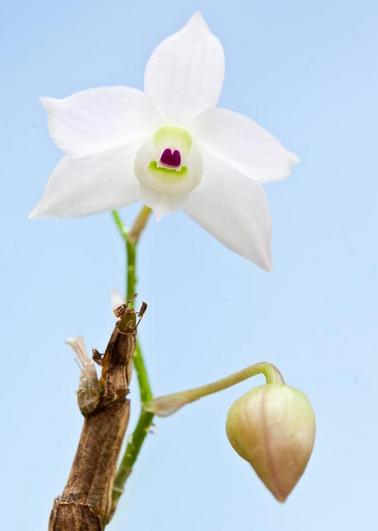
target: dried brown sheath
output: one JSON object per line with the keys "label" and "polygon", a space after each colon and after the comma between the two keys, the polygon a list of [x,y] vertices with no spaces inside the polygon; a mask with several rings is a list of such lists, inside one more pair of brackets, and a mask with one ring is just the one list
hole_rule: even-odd
{"label": "dried brown sheath", "polygon": [[100,403],[92,413],[86,416],[77,451],[67,484],[61,497],[55,500],[49,523],[49,531],[101,531],[104,527],[111,504],[111,494],[114,475],[129,417],[130,402],[125,398],[129,391],[132,368],[132,362],[136,345],[136,313],[125,304],[117,309],[116,316],[121,318],[116,324],[103,358],[95,350],[94,359],[102,365],[102,374],[100,382],[102,395]]}

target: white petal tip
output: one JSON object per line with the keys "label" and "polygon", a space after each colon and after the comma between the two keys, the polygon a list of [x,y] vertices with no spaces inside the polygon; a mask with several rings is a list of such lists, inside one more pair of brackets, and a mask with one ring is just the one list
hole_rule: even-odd
{"label": "white petal tip", "polygon": [[28,216],[28,219],[32,220],[33,219],[42,218],[46,218],[51,217],[47,211],[43,209],[39,203],[32,211]]}
{"label": "white petal tip", "polygon": [[273,271],[273,267],[270,255],[269,256],[263,257],[257,260],[256,259],[252,259],[253,262],[257,264],[260,268],[269,273],[272,273]]}
{"label": "white petal tip", "polygon": [[291,161],[290,161],[292,165],[296,164],[300,162],[300,158],[295,154],[294,153],[290,153],[291,157]]}
{"label": "white petal tip", "polygon": [[46,108],[47,108],[49,104],[53,101],[55,101],[54,98],[48,97],[40,97],[39,100],[42,105]]}
{"label": "white petal tip", "polygon": [[284,170],[281,175],[274,179],[269,180],[265,181],[267,182],[281,181],[287,178],[291,173],[294,165],[300,162],[300,160],[298,156],[291,152],[289,152],[285,150],[286,152],[286,156],[287,160],[285,172]]}
{"label": "white petal tip", "polygon": [[195,25],[200,28],[207,29],[208,29],[208,26],[205,20],[205,19],[200,11],[196,11],[189,20],[188,25]]}
{"label": "white petal tip", "polygon": [[32,210],[28,216],[28,218],[29,220],[38,218],[39,216],[40,218],[39,211],[38,207],[36,207],[33,211]]}

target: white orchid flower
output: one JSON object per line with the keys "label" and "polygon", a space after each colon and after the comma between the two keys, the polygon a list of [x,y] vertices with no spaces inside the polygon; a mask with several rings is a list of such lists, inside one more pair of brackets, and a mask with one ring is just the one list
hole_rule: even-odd
{"label": "white orchid flower", "polygon": [[64,99],[41,98],[48,114],[50,133],[56,144],[66,155],[55,168],[47,184],[43,198],[29,217],[77,217],[114,209],[142,200],[154,211],[158,219],[167,213],[182,209],[226,246],[267,270],[271,269],[270,247],[271,219],[262,183],[284,179],[298,158],[283,147],[276,138],[250,119],[238,113],[216,107],[223,85],[225,61],[222,44],[209,30],[201,14],[197,12],[183,29],[164,40],[152,53],[145,70],[144,91],[127,87],[96,88],[78,92]]}

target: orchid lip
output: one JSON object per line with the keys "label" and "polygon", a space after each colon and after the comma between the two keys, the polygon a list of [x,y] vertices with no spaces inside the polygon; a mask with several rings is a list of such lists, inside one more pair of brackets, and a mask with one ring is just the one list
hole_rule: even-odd
{"label": "orchid lip", "polygon": [[180,153],[177,149],[173,150],[169,149],[171,148],[166,148],[163,152],[160,158],[160,163],[161,163],[165,166],[171,167],[174,168],[179,168],[181,165],[181,155]]}

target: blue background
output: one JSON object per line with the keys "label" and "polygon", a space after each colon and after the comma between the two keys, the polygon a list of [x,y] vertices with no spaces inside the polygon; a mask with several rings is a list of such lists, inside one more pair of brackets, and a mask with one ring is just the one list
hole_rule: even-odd
{"label": "blue background", "polygon": [[[377,3],[373,0],[280,0],[217,2],[211,0],[170,2],[100,0],[28,1],[3,2],[1,14],[1,229],[1,470],[2,529],[20,531],[45,529],[53,499],[64,488],[82,425],[75,396],[79,373],[64,339],[75,334],[84,334],[88,346],[104,349],[114,321],[110,308],[111,287],[124,288],[124,248],[108,213],[76,220],[27,220],[27,216],[40,198],[49,174],[61,155],[48,136],[46,116],[38,96],[63,97],[84,88],[125,84],[142,88],[144,65],[156,44],[181,27],[200,8],[213,32],[222,40],[226,55],[226,78],[220,105],[247,114],[273,133],[302,160],[286,181],[266,186],[274,222],[273,257],[275,271],[271,275],[229,251],[181,213],[150,223],[139,248],[140,299],[150,304],[140,332],[155,393],[163,394],[205,383],[265,358],[278,366],[288,382],[306,392],[317,415],[317,440],[307,471],[285,505],[279,505],[227,442],[224,427],[228,407],[243,393],[263,381],[261,377],[188,407],[172,418],[157,420],[157,433],[149,437],[109,530],[277,530],[376,530],[377,426],[377,137]],[[123,209],[124,220],[131,222],[137,213],[137,206]],[[137,414],[137,387],[132,388],[133,424]]]}

